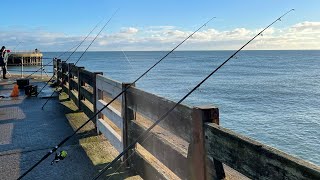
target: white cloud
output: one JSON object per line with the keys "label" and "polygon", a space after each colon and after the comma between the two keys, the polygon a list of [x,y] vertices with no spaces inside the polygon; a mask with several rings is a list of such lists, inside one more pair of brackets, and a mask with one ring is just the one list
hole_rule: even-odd
{"label": "white cloud", "polygon": [[[151,26],[149,27],[129,27],[121,28],[118,32],[102,34],[90,48],[90,50],[167,50],[179,43],[192,33],[192,31],[186,31],[174,26]],[[320,22],[310,22],[306,21],[292,25],[293,26],[284,29],[270,28],[248,46],[246,49],[320,49]],[[247,41],[259,32],[262,29],[249,29],[241,27],[224,31],[211,28],[202,30],[198,32],[183,45],[178,50],[209,50],[238,49]],[[85,38],[81,36],[68,36],[62,33],[48,32],[38,30],[34,31],[0,31],[0,32],[1,44],[13,47],[20,41],[25,42],[21,49],[32,49],[37,48],[46,51],[59,51],[67,49],[74,46]],[[94,35],[87,40],[86,45],[94,38]],[[86,48],[84,44],[82,49]]]}
{"label": "white cloud", "polygon": [[147,29],[152,30],[158,30],[156,29],[161,30],[171,30],[177,28],[174,26],[151,26],[147,27]]}
{"label": "white cloud", "polygon": [[180,30],[171,30],[166,32],[165,31],[165,35],[169,36],[180,37],[184,37],[188,35],[188,33]]}
{"label": "white cloud", "polygon": [[226,33],[227,36],[238,36],[243,37],[249,34],[250,34],[250,30],[248,30],[244,28],[237,28],[233,30]]}
{"label": "white cloud", "polygon": [[138,29],[133,27],[128,27],[130,28],[122,28],[121,33],[128,34],[136,34],[139,30]]}
{"label": "white cloud", "polygon": [[320,22],[311,22],[307,21],[305,22],[299,23],[291,27],[290,30],[292,32],[300,32],[307,31],[309,32],[320,31]]}

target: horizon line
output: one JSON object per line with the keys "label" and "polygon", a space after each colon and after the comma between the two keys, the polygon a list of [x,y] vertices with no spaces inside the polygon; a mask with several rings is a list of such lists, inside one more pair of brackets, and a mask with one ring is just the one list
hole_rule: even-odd
{"label": "horizon line", "polygon": [[[121,51],[130,52],[158,52],[169,51],[167,50],[91,50],[86,52],[123,52]],[[257,50],[253,49],[250,49],[246,50],[241,50],[244,51],[320,51],[320,49],[265,49]],[[191,51],[189,52],[196,51],[235,51],[238,49],[231,49],[229,50],[175,50],[175,52],[180,52]],[[40,51],[43,52],[65,52],[63,51]],[[85,52],[83,51],[75,51],[78,52]]]}

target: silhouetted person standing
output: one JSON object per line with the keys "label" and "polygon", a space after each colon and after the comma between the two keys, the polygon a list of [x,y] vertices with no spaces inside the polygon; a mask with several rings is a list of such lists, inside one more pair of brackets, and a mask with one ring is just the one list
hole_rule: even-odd
{"label": "silhouetted person standing", "polygon": [[3,75],[3,79],[9,79],[7,78],[6,77],[6,65],[5,58],[7,51],[6,53],[5,46],[2,46],[1,50],[0,51],[1,54],[0,59],[0,66],[2,67]]}

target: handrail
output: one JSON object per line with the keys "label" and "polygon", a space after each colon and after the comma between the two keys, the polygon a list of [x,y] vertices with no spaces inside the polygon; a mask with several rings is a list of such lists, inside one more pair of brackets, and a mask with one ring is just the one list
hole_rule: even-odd
{"label": "handrail", "polygon": [[[257,179],[320,179],[320,167],[275,149],[219,126],[219,112],[218,108],[210,106],[192,108],[181,104],[159,127],[161,129],[151,133],[149,141],[139,143],[145,150],[134,149],[136,153],[128,153],[125,158],[131,157],[125,164],[134,168],[145,178],[150,179],[157,177],[168,177],[157,170],[148,159],[144,152],[146,151],[164,166],[169,169],[172,176],[184,179],[205,179],[210,176],[220,179],[226,177],[222,164],[226,164],[237,171],[250,178]],[[103,110],[95,120],[97,130],[103,134],[118,151],[122,151],[134,139],[146,129],[145,124],[153,121],[174,102],[136,88],[132,87],[120,97],[115,103]],[[74,64],[68,64],[55,59],[53,68],[59,82],[64,78],[68,79],[62,88],[73,102],[89,116],[95,113],[104,106],[108,98],[113,98],[114,94],[118,94],[128,84],[115,81],[102,76],[102,73],[95,73],[88,71],[83,67],[72,68],[72,73],[68,72]],[[147,173],[142,171],[149,171],[153,173]]]}

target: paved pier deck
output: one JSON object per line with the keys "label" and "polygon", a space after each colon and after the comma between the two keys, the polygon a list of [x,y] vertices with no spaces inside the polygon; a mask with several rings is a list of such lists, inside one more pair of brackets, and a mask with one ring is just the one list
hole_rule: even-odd
{"label": "paved pier deck", "polygon": [[[27,97],[20,90],[20,96],[16,98],[4,98],[0,99],[0,180],[16,179],[29,168],[45,155],[52,147],[56,145],[67,136],[73,133],[75,129],[88,119],[82,112],[78,112],[76,106],[64,96],[52,98],[42,111],[41,107],[47,99],[45,98],[51,94],[52,90],[48,87],[44,93],[39,95],[39,97]],[[60,150],[67,150],[68,156],[65,160],[53,165],[49,165],[55,156],[52,155],[44,161],[24,178],[32,180],[43,179],[90,179],[95,175],[118,154],[115,150],[105,138],[96,135],[92,122],[82,130],[73,138],[66,143]],[[134,175],[131,171],[120,169],[120,172],[114,173],[115,168],[109,170],[103,178],[107,179],[112,176],[110,179],[141,179]],[[8,80],[0,80],[0,95],[9,96],[15,81],[13,78]],[[32,79],[31,84],[37,84],[39,90],[45,83]]]}

